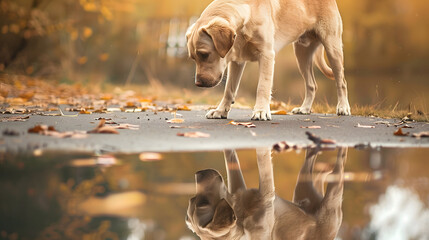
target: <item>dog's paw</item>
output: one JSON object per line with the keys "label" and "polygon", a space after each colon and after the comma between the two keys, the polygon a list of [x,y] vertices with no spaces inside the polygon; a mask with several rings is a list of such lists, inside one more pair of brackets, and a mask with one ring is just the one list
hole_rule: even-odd
{"label": "dog's paw", "polygon": [[252,116],[252,120],[268,121],[272,119],[270,110],[254,110]]}
{"label": "dog's paw", "polygon": [[206,118],[209,119],[226,119],[228,115],[228,111],[220,109],[214,109],[210,110],[206,115]]}
{"label": "dog's paw", "polygon": [[307,115],[311,113],[311,108],[299,107],[295,107],[297,108],[293,108],[292,113],[295,114],[302,114]]}
{"label": "dog's paw", "polygon": [[339,115],[347,115],[345,116],[351,115],[351,112],[350,107],[348,103],[340,104],[340,102],[337,106],[336,110],[336,114]]}

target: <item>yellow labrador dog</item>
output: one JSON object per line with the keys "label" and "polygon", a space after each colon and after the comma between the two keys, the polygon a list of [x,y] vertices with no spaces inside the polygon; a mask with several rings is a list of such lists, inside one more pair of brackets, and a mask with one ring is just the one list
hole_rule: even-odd
{"label": "yellow labrador dog", "polygon": [[[247,61],[257,61],[259,65],[259,80],[257,90],[256,103],[253,110],[252,120],[271,120],[270,105],[275,57],[276,53],[285,45],[293,43],[298,64],[301,73],[305,81],[305,98],[301,106],[292,110],[295,114],[310,114],[317,87],[313,72],[313,61],[325,75],[336,81],[338,101],[336,111],[338,115],[350,115],[346,80],[344,76],[342,34],[342,20],[335,0],[215,0],[205,9],[196,23],[189,28],[186,34],[189,57],[196,61],[196,69],[195,84],[200,87],[215,87],[224,77],[226,67],[228,66],[227,80],[223,98],[217,108],[206,113],[206,118],[226,118],[234,101],[245,65]],[[332,70],[326,63],[324,57],[324,48],[326,52]]]}
{"label": "yellow labrador dog", "polygon": [[335,166],[332,172],[337,178],[328,184],[324,195],[324,178],[316,178],[313,182],[313,169],[317,154],[317,149],[308,149],[305,161],[299,174],[295,189],[293,202],[287,201],[275,195],[273,172],[270,149],[257,149],[257,158],[259,173],[259,189],[247,189],[242,174],[236,152],[228,150],[224,151],[228,182],[228,188],[217,170],[211,169],[203,170],[196,173],[196,179],[197,191],[196,196],[190,199],[185,224],[203,240],[222,239],[235,240],[255,239],[259,240],[276,239],[287,239],[302,240],[306,239],[333,240],[336,236],[342,221],[342,205],[344,165],[346,160],[347,148],[340,148]]}

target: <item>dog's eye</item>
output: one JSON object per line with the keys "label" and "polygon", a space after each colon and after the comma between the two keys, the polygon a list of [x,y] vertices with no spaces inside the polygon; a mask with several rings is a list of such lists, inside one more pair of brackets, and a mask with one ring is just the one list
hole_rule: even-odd
{"label": "dog's eye", "polygon": [[209,56],[209,53],[205,52],[197,52],[198,57],[202,60],[206,60]]}

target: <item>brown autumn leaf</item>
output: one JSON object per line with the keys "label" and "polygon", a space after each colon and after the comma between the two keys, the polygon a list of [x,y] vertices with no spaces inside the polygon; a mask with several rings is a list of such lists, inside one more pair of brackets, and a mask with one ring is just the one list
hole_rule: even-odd
{"label": "brown autumn leaf", "polygon": [[101,119],[98,125],[95,129],[89,131],[86,133],[96,133],[113,134],[119,134],[119,132],[113,127],[109,126],[105,126],[105,119]]}
{"label": "brown autumn leaf", "polygon": [[252,122],[236,122],[233,120],[228,123],[228,124],[236,126],[241,125],[247,128],[256,128],[256,124],[255,126]]}
{"label": "brown autumn leaf", "polygon": [[405,136],[409,135],[409,132],[405,133],[402,131],[402,127],[400,128],[398,128],[394,133],[395,136]]}
{"label": "brown autumn leaf", "polygon": [[416,139],[420,139],[422,137],[429,137],[429,131],[424,131],[426,132],[413,133],[412,136],[418,138]]}
{"label": "brown autumn leaf", "polygon": [[166,121],[168,122],[166,123],[183,123],[184,121],[184,119],[178,118],[174,118]]}
{"label": "brown autumn leaf", "polygon": [[41,125],[37,125],[32,128],[28,129],[28,133],[35,133],[47,136],[49,136],[57,138],[70,138],[79,139],[86,138],[87,136],[86,132],[76,131],[58,132],[53,126]]}
{"label": "brown autumn leaf", "polygon": [[27,101],[32,98],[35,94],[35,92],[31,91],[27,91],[25,92],[21,92],[23,93],[19,94],[19,97],[27,100]]}
{"label": "brown autumn leaf", "polygon": [[210,137],[210,134],[205,133],[197,131],[198,132],[189,132],[181,133],[177,133],[177,136],[181,136],[191,138],[206,138]]}
{"label": "brown autumn leaf", "polygon": [[109,94],[105,94],[99,98],[102,100],[106,100],[104,101],[111,100],[113,99],[113,95]]}
{"label": "brown autumn leaf", "polygon": [[177,110],[186,111],[191,111],[191,109],[186,105],[181,106],[177,107]]}
{"label": "brown autumn leaf", "polygon": [[137,108],[137,107],[134,102],[126,102],[126,107],[129,108]]}
{"label": "brown autumn leaf", "polygon": [[315,125],[311,126],[301,126],[300,128],[315,129],[321,129],[321,126]]}
{"label": "brown autumn leaf", "polygon": [[79,114],[91,114],[91,112],[86,110],[87,109],[81,109],[79,112]]}
{"label": "brown autumn leaf", "polygon": [[287,115],[287,112],[284,110],[279,110],[277,111],[271,111],[271,114],[274,115]]}
{"label": "brown autumn leaf", "polygon": [[29,116],[15,116],[11,117],[6,117],[0,118],[0,122],[14,122],[18,121],[22,122],[27,120],[31,117]]}
{"label": "brown autumn leaf", "polygon": [[46,125],[37,125],[32,128],[28,129],[28,133],[36,133],[40,134],[43,133],[43,132],[48,130],[48,126]]}
{"label": "brown autumn leaf", "polygon": [[305,132],[309,140],[310,140],[317,145],[325,144],[328,145],[332,145],[336,144],[336,141],[331,139],[322,139],[322,138],[311,133],[307,131],[308,132]]}

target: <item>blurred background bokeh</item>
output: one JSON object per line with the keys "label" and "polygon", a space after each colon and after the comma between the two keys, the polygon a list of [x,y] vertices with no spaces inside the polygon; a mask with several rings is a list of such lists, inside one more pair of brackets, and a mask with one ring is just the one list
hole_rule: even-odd
{"label": "blurred background bokeh", "polygon": [[[54,79],[59,82],[89,84],[102,87],[106,84],[156,86],[159,91],[167,91],[172,88],[200,91],[193,83],[194,63],[187,58],[185,34],[187,27],[196,20],[201,12],[211,1],[205,0],[93,0],[0,0],[0,72],[10,75],[24,75],[46,79]],[[358,0],[343,0],[338,2],[344,25],[344,42],[346,77],[348,79],[351,105],[363,105],[378,106],[388,109],[407,109],[414,112],[427,113],[429,100],[427,79],[429,75],[429,14],[429,3],[421,0]],[[273,95],[274,99],[300,105],[304,95],[304,86],[298,71],[291,45],[280,52],[277,56]],[[319,92],[315,101],[336,106],[336,93],[334,83],[317,72]],[[250,105],[254,102],[254,94],[257,82],[254,76],[258,66],[253,63],[248,65],[238,97],[245,97]],[[212,93],[222,93],[222,87],[217,87]]]}

